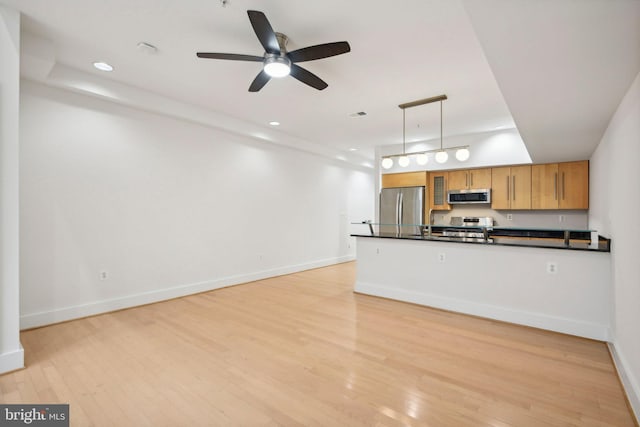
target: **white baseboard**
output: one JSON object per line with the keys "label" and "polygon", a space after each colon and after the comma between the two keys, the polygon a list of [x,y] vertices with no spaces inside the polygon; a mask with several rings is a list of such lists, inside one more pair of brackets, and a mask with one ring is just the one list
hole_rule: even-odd
{"label": "white baseboard", "polygon": [[0,374],[9,372],[24,368],[24,351],[22,345],[20,345],[19,349],[13,351],[0,354]]}
{"label": "white baseboard", "polygon": [[541,313],[527,312],[504,307],[445,297],[424,293],[413,292],[357,281],[355,287],[355,292],[387,298],[437,308],[498,320],[588,338],[603,341],[609,341],[609,328],[603,325],[566,318],[555,317]]}
{"label": "white baseboard", "polygon": [[627,361],[620,349],[613,343],[608,343],[609,350],[620,379],[625,391],[629,402],[636,418],[636,422],[640,424],[640,383],[629,368]]}
{"label": "white baseboard", "polygon": [[201,282],[183,285],[130,295],[73,306],[56,308],[48,311],[24,314],[20,317],[20,329],[28,329],[99,314],[156,302],[240,284],[326,266],[355,260],[355,256],[349,255],[334,258],[319,260],[301,264],[287,266],[227,277]]}

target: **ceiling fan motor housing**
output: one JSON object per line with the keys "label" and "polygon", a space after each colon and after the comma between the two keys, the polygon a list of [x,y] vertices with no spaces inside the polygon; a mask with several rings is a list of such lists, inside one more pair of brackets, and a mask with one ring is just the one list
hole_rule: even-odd
{"label": "ceiling fan motor housing", "polygon": [[286,46],[287,46],[289,39],[285,34],[279,32],[275,32],[276,38],[280,47],[281,53],[284,56],[287,52]]}

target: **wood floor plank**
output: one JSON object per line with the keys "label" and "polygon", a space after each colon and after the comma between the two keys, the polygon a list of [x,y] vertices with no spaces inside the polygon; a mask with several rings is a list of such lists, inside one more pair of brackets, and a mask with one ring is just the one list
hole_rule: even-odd
{"label": "wood floor plank", "polygon": [[635,426],[605,343],[353,293],[356,263],[343,264],[307,271],[23,332],[20,337],[25,349],[26,369],[0,376],[0,403],[70,403],[72,426],[135,425],[142,426],[328,426],[413,426],[424,425],[451,426]]}

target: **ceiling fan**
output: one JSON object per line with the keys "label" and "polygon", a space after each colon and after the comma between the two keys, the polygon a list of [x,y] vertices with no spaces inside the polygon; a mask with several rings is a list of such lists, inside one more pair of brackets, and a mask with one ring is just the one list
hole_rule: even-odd
{"label": "ceiling fan", "polygon": [[198,52],[197,57],[202,58],[257,62],[263,62],[263,68],[250,85],[249,92],[256,92],[263,88],[272,77],[278,78],[289,75],[304,83],[321,91],[329,85],[314,74],[295,64],[301,62],[325,58],[350,52],[350,45],[347,41],[320,44],[287,52],[286,47],[288,39],[286,35],[274,31],[264,13],[259,11],[247,10],[249,19],[256,34],[265,51],[263,56],[223,53],[216,53]]}

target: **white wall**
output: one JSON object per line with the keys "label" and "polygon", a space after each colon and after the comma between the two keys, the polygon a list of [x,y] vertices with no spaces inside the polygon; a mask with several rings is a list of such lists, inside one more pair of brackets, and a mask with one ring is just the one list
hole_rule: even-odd
{"label": "white wall", "polygon": [[640,239],[640,224],[631,218],[640,211],[640,203],[638,187],[640,178],[640,73],[619,106],[591,160],[590,183],[590,224],[603,231],[604,235],[612,238],[612,278],[614,297],[614,323],[613,353],[631,402],[637,415],[640,419],[640,264],[637,256]]}
{"label": "white wall", "polygon": [[19,76],[20,14],[15,11],[0,5],[0,373],[22,368],[24,360],[23,352],[19,339],[19,297],[20,293],[19,280],[19,177],[18,173],[19,143],[18,123],[19,115]]}
{"label": "white wall", "polygon": [[[358,237],[358,274],[355,291],[524,325],[601,340],[609,340],[611,291],[609,285],[610,267],[610,253],[463,243]],[[555,275],[547,272],[547,262],[555,262],[557,266]]]}
{"label": "white wall", "polygon": [[[30,327],[99,312],[352,259],[355,253],[349,222],[373,216],[374,173],[357,170],[315,155],[233,135],[211,128],[24,81],[21,96],[21,271],[22,277],[21,326]],[[100,272],[107,271],[107,280],[100,280]]]}

